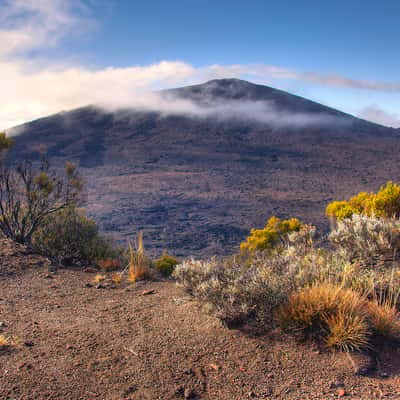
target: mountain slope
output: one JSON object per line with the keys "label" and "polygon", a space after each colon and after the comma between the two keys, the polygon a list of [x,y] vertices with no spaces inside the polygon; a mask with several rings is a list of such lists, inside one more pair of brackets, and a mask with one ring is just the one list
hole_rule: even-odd
{"label": "mountain slope", "polygon": [[88,212],[99,221],[103,230],[124,241],[140,229],[144,229],[147,246],[152,253],[158,253],[164,248],[178,255],[198,255],[225,254],[235,249],[251,227],[261,227],[270,215],[295,216],[328,228],[323,209],[329,200],[350,195],[361,190],[375,190],[389,179],[397,180],[400,174],[400,148],[399,131],[377,125],[279,90],[234,79],[224,79],[162,92],[161,96],[172,103],[176,98],[190,100],[194,111],[189,114],[125,110],[111,112],[92,107],[87,107],[37,120],[18,128],[22,133],[17,136],[13,158],[38,157],[37,144],[44,144],[53,165],[61,165],[67,160],[78,161],[88,184]]}

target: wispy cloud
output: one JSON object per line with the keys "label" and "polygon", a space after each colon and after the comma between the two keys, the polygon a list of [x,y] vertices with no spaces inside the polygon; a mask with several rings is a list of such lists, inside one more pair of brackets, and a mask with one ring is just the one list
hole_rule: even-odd
{"label": "wispy cloud", "polygon": [[389,113],[385,111],[376,104],[364,108],[358,113],[358,117],[371,121],[375,122],[379,124],[396,128],[400,128],[400,114],[396,113]]}
{"label": "wispy cloud", "polygon": [[[271,84],[283,80],[321,86],[363,89],[388,92],[400,92],[400,83],[358,80],[336,75],[325,75],[313,72],[303,72],[271,65],[258,64],[210,65],[198,67],[179,61],[163,61],[151,65],[126,67],[90,68],[80,64],[76,65],[34,61],[30,56],[31,51],[58,45],[65,38],[72,34],[81,34],[97,24],[90,17],[90,10],[84,0],[5,0],[5,5],[0,8],[0,75],[2,79],[2,92],[7,94],[0,109],[0,128],[6,128],[53,113],[89,104],[101,104],[108,107],[128,107],[157,108],[163,112],[172,111],[193,112],[193,105],[180,101],[167,103],[153,94],[149,94],[150,90],[196,83],[215,78],[228,77],[244,78]],[[261,108],[261,104],[242,104],[240,111],[246,110],[248,116],[260,116],[262,110],[264,117],[279,119],[280,111],[273,109],[270,104]],[[292,116],[290,120],[299,123],[306,120],[302,115]],[[225,115],[228,111],[226,104],[217,109]],[[229,104],[235,115],[235,105]],[[377,118],[377,112],[372,117]]]}

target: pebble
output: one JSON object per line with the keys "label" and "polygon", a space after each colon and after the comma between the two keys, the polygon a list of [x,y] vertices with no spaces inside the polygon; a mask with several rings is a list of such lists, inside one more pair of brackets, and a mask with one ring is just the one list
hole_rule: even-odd
{"label": "pebble", "polygon": [[193,368],[188,368],[184,370],[183,373],[187,375],[192,375],[194,373],[192,369]]}
{"label": "pebble", "polygon": [[137,386],[135,385],[131,385],[121,393],[125,397],[137,391]]}
{"label": "pebble", "polygon": [[342,388],[343,389],[338,389],[337,393],[338,395],[338,397],[344,397],[346,394],[345,390]]}
{"label": "pebble", "polygon": [[148,289],[150,290],[146,290],[141,293],[142,296],[150,295],[155,293],[155,290],[153,289]]}
{"label": "pebble", "polygon": [[85,268],[83,271],[83,272],[88,273],[97,273],[98,271],[97,269],[88,267],[89,268]]}

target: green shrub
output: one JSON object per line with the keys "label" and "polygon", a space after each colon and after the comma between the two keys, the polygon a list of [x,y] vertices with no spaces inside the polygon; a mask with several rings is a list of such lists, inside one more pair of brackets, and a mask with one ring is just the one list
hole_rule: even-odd
{"label": "green shrub", "polygon": [[175,258],[170,255],[166,253],[164,253],[161,257],[154,262],[154,268],[163,275],[166,276],[170,276],[173,272],[176,266],[179,262]]}
{"label": "green shrub", "polygon": [[96,264],[96,260],[102,260],[110,258],[115,259],[121,257],[121,251],[112,245],[110,241],[100,235],[96,223],[92,220],[85,216],[84,212],[73,207],[68,207],[47,216],[33,236],[32,241],[32,246],[35,251],[55,261],[59,265],[79,265],[83,266]]}

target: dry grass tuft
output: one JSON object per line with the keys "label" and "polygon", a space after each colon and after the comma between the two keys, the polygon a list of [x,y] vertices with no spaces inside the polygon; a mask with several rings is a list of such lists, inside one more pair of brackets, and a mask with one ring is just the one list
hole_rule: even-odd
{"label": "dry grass tuft", "polygon": [[12,346],[12,343],[10,339],[4,335],[0,335],[0,349],[3,348],[7,347]]}
{"label": "dry grass tuft", "polygon": [[150,276],[149,264],[147,259],[145,253],[143,242],[143,233],[139,232],[137,245],[136,252],[129,242],[129,262],[128,277],[128,281],[132,283],[136,282],[137,280],[149,278]]}
{"label": "dry grass tuft", "polygon": [[371,326],[377,336],[389,338],[400,340],[400,315],[397,309],[398,293],[394,293],[391,290],[389,293],[375,296],[373,300],[368,303],[368,313]]}
{"label": "dry grass tuft", "polygon": [[338,348],[345,351],[358,351],[369,347],[369,335],[370,337],[369,327],[365,317],[366,316],[354,314],[348,314],[340,310],[337,313],[325,318],[325,321],[327,326],[328,334],[325,339],[327,347]]}
{"label": "dry grass tuft", "polygon": [[367,346],[369,337],[368,324],[366,314],[366,299],[358,293],[350,289],[344,288],[340,286],[327,283],[323,283],[293,293],[289,298],[287,304],[281,307],[278,313],[278,318],[283,328],[302,332],[306,335],[321,339],[330,347],[335,347],[344,350],[358,350]]}

